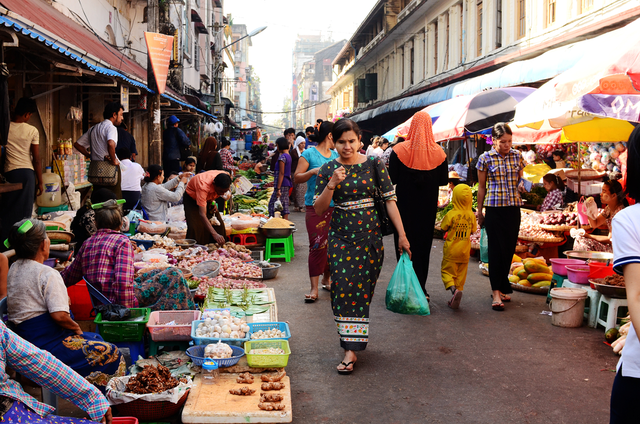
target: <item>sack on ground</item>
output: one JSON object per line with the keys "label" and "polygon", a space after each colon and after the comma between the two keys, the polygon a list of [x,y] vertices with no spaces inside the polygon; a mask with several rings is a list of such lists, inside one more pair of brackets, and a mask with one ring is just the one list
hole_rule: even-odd
{"label": "sack on ground", "polygon": [[423,292],[408,255],[405,251],[401,257],[392,276],[391,280],[387,288],[385,301],[387,309],[396,313],[425,316],[430,314],[429,304]]}

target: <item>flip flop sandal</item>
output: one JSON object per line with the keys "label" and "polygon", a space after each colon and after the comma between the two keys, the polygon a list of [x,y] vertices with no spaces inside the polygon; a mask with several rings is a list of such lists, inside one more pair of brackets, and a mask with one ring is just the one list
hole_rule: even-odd
{"label": "flip flop sandal", "polygon": [[456,289],[451,299],[448,303],[448,306],[453,309],[458,309],[459,307],[462,296],[462,291]]}
{"label": "flip flop sandal", "polygon": [[330,292],[331,290],[331,286],[329,285],[322,285],[322,287],[321,285],[322,289]]}
{"label": "flip flop sandal", "polygon": [[316,296],[305,295],[305,300],[304,298],[305,303],[313,303],[319,298]]}
{"label": "flip flop sandal", "polygon": [[504,304],[501,302],[492,302],[492,309],[498,311],[504,311]]}
{"label": "flip flop sandal", "polygon": [[[345,367],[343,370],[337,369],[337,372],[342,375],[348,375],[352,373],[355,365],[355,361],[352,361],[347,363],[343,362],[339,363]],[[346,369],[346,368],[351,365],[352,367],[352,369]]]}
{"label": "flip flop sandal", "polygon": [[511,301],[511,297],[508,295],[500,294],[501,300],[504,302],[509,302]]}

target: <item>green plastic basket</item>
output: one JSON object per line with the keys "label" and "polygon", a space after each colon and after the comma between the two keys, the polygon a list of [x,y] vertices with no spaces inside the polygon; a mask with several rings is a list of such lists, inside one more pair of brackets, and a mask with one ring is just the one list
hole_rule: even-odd
{"label": "green plastic basket", "polygon": [[[245,342],[244,347],[248,365],[255,368],[282,368],[287,366],[289,355],[291,353],[288,340],[253,340]],[[270,348],[279,348],[284,350],[284,354],[267,355],[263,354],[248,354],[253,349],[267,349]]]}
{"label": "green plastic basket", "polygon": [[150,317],[151,308],[131,308],[131,319],[143,317],[143,320],[131,321],[102,321],[102,313],[98,313],[94,321],[98,327],[98,330],[103,339],[108,342],[121,342],[128,341],[133,342],[142,341],[145,329]]}

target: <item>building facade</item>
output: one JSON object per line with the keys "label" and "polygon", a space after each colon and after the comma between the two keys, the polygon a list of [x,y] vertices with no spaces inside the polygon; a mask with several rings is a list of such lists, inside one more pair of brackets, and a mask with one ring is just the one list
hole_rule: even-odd
{"label": "building facade", "polygon": [[[473,94],[487,88],[498,88],[498,84],[539,86],[571,64],[569,58],[558,57],[557,63],[536,62],[533,70],[524,61],[533,59],[549,51],[596,36],[622,26],[640,16],[640,9],[635,1],[581,0],[573,2],[562,2],[555,0],[445,0],[437,1],[415,0],[379,0],[333,61],[333,84],[328,91],[331,96],[330,113],[347,108],[353,112],[351,116],[374,133],[382,133],[405,120],[418,110],[431,104],[462,94]],[[515,63],[522,63],[520,70],[509,67],[509,82],[502,82],[494,75],[484,83],[480,77]],[[472,80],[474,86],[467,84],[464,89],[455,89],[457,83]]]}

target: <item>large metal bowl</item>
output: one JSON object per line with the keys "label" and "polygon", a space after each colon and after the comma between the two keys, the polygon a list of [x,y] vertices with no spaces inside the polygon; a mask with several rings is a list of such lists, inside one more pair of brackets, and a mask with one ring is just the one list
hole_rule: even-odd
{"label": "large metal bowl", "polygon": [[295,227],[287,228],[268,228],[260,227],[260,230],[265,237],[270,238],[286,238],[290,236],[296,230]]}
{"label": "large metal bowl", "polygon": [[218,261],[212,260],[208,260],[200,263],[194,266],[191,270],[193,277],[207,277],[211,278],[215,277],[219,274],[220,264]]}
{"label": "large metal bowl", "polygon": [[603,252],[581,251],[575,251],[565,251],[564,254],[569,258],[574,259],[587,260],[597,262],[610,263],[613,259],[613,253]]}
{"label": "large metal bowl", "polygon": [[626,288],[624,287],[608,285],[598,283],[598,280],[589,279],[590,285],[603,295],[614,298],[626,299]]}

